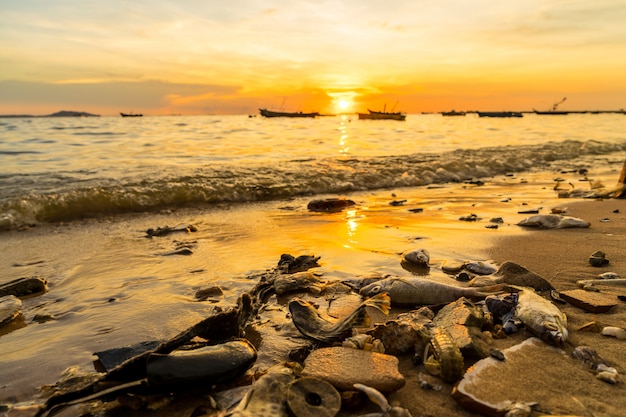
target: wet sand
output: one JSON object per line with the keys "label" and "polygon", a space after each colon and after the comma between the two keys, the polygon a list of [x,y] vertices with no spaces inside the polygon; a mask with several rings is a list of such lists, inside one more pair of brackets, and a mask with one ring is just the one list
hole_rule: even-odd
{"label": "wet sand", "polygon": [[[195,289],[209,282],[217,282],[226,288],[226,296],[218,305],[229,306],[240,292],[254,284],[240,280],[249,272],[274,267],[281,253],[320,255],[325,278],[340,278],[371,273],[408,274],[399,265],[399,252],[416,247],[427,247],[435,264],[473,260],[513,261],[548,279],[559,292],[576,288],[576,280],[594,278],[601,272],[612,271],[626,278],[626,200],[585,201],[554,198],[548,182],[547,190],[531,196],[526,185],[520,189],[488,185],[469,189],[460,183],[437,190],[408,189],[351,195],[359,207],[354,211],[328,215],[313,215],[305,210],[307,198],[234,210],[212,211],[184,210],[112,220],[104,219],[5,234],[2,245],[3,281],[40,272],[51,282],[51,293],[27,303],[26,322],[36,313],[53,313],[59,319],[6,334],[0,338],[0,346],[12,348],[2,361],[8,370],[0,380],[3,390],[0,402],[25,401],[43,383],[55,383],[63,369],[73,364],[90,372],[92,352],[146,340],[171,337],[204,317],[211,307],[193,300]],[[552,368],[550,361],[540,361],[523,370],[529,380],[557,374],[568,380],[566,385],[550,379],[540,390],[554,401],[571,407],[562,409],[561,415],[613,417],[626,409],[625,384],[612,385],[596,380],[592,373]],[[626,306],[622,301],[607,313],[591,314],[570,305],[561,306],[568,316],[570,339],[563,350],[568,353],[580,344],[593,347],[622,374],[626,374],[625,341],[608,338],[593,332],[575,330],[592,320],[603,326],[626,327]],[[441,392],[419,389],[417,373],[409,358],[401,358],[401,368],[408,385],[389,397],[391,401],[408,408],[414,416],[477,416],[461,407],[451,398],[452,385],[444,383]],[[590,229],[526,230],[515,225],[518,220],[529,215],[517,214],[519,207],[543,207],[542,214],[554,206],[567,207],[567,214],[591,222]],[[149,228],[185,221],[201,223],[200,233],[163,239],[146,239],[142,232]],[[195,255],[188,257],[163,257],[158,254],[172,249],[177,242],[190,243]],[[530,337],[524,330],[508,338],[495,340],[494,347],[505,349]],[[593,268],[587,260],[595,250],[605,251],[610,262],[607,267]],[[486,229],[487,218],[505,216],[505,223],[497,230]],[[485,219],[479,222],[459,222],[459,217],[475,212]],[[486,381],[486,389],[498,390],[509,376],[502,374],[502,380]],[[598,287],[610,295],[624,294],[620,287]],[[42,260],[43,264],[14,268],[13,263]],[[390,200],[407,199],[402,207],[389,206]],[[497,203],[503,197],[512,198],[513,203]],[[407,210],[419,207],[425,210],[417,214]],[[437,267],[431,273],[443,275]],[[536,402],[545,403],[548,399],[537,398]],[[531,184],[536,191],[542,185]]]}

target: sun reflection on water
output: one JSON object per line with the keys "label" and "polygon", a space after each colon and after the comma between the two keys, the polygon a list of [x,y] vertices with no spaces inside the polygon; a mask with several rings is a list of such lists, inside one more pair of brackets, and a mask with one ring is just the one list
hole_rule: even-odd
{"label": "sun reflection on water", "polygon": [[350,148],[348,142],[349,136],[347,132],[347,124],[349,120],[347,115],[340,115],[340,124],[338,129],[340,133],[339,144],[339,154],[345,156],[349,154]]}

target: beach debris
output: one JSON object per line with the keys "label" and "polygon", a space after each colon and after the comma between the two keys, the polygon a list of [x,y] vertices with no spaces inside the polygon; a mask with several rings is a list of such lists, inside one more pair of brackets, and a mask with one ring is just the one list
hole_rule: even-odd
{"label": "beach debris", "polygon": [[568,339],[567,321],[565,314],[560,311],[558,307],[535,292],[532,288],[511,286],[512,290],[517,291],[510,294],[497,297],[488,297],[485,302],[489,310],[502,321],[505,333],[509,334],[517,331],[518,327],[523,324],[528,330],[546,342],[559,346]]}
{"label": "beach debris", "polygon": [[354,336],[353,336],[346,339],[342,342],[342,346],[355,349],[359,349],[381,353],[385,353],[385,348],[383,343],[378,339],[373,338],[370,334],[359,334]]}
{"label": "beach debris", "polygon": [[289,417],[289,412],[286,401],[287,393],[291,384],[295,379],[294,369],[283,365],[278,365],[271,368],[255,382],[242,400],[230,411],[226,415],[229,417]]}
{"label": "beach debris", "polygon": [[619,274],[612,272],[605,272],[600,274],[597,276],[601,279],[611,280],[614,279],[618,279],[620,278]]}
{"label": "beach debris", "polygon": [[609,279],[611,280],[603,279],[598,279],[578,280],[577,283],[578,287],[586,289],[595,285],[610,286],[626,286],[626,278],[617,278],[615,279]]}
{"label": "beach debris", "polygon": [[26,277],[20,278],[1,284],[0,285],[0,298],[9,295],[13,295],[19,298],[39,295],[47,292],[47,281],[39,276],[35,276],[31,277]]}
{"label": "beach debris", "polygon": [[369,275],[352,278],[346,279],[342,279],[340,282],[348,286],[352,289],[357,292],[365,286],[378,281],[386,277],[379,273],[373,273]]}
{"label": "beach debris", "polygon": [[238,339],[216,345],[212,345],[189,350],[177,350],[167,354],[151,353],[147,359],[146,373],[148,385],[159,386],[166,386],[190,384],[196,384],[202,382],[214,384],[221,382],[230,381],[244,374],[256,360],[257,354],[255,347],[246,339]]}
{"label": "beach debris", "polygon": [[525,327],[544,341],[558,346],[562,345],[568,338],[567,319],[564,313],[555,305],[535,292],[532,288],[522,287],[515,287],[518,291],[518,300],[513,317],[518,319],[523,323]]}
{"label": "beach debris", "polygon": [[472,280],[473,279],[473,275],[466,271],[462,271],[454,276],[455,280],[462,282],[468,282]]}
{"label": "beach debris", "polygon": [[489,275],[493,274],[498,270],[497,266],[491,263],[482,261],[468,261],[463,264],[463,268],[473,274],[478,275]]}
{"label": "beach debris", "polygon": [[297,417],[333,417],[341,410],[341,395],[333,385],[321,379],[312,377],[301,377],[290,383],[287,392],[287,404],[290,411]]}
{"label": "beach debris", "polygon": [[371,284],[362,288],[359,293],[364,297],[371,297],[377,294],[384,293],[388,293],[391,298],[392,305],[405,306],[431,305],[448,303],[454,301],[459,298],[464,297],[471,299],[480,299],[484,298],[488,295],[502,292],[502,286],[498,285],[483,287],[462,287],[451,285],[441,283],[427,279],[415,277],[401,278],[396,277],[394,278],[387,278]]}
{"label": "beach debris", "polygon": [[481,219],[477,214],[473,214],[472,212],[472,214],[465,216],[460,217],[459,219],[460,221],[473,222],[481,220]]}
{"label": "beach debris", "polygon": [[537,215],[526,218],[517,223],[519,226],[543,229],[581,228],[589,228],[590,223],[578,218],[554,214],[546,214],[544,215]]}
{"label": "beach debris", "polygon": [[[121,358],[122,362],[85,386],[81,385],[65,387],[51,395],[40,408],[36,416],[49,415],[67,406],[97,399],[104,399],[122,392],[146,391],[149,393],[156,388],[148,384],[146,364],[150,356],[155,354],[166,355],[189,344],[194,339],[210,340],[215,345],[232,341],[239,341],[239,347],[242,352],[241,358],[244,362],[230,362],[219,356],[229,350],[210,352],[204,354],[217,358],[227,366],[231,366],[232,370],[241,370],[248,361],[252,364],[252,351],[253,347],[248,341],[238,339],[242,333],[242,326],[256,311],[258,307],[254,300],[260,294],[267,284],[261,280],[251,292],[242,294],[237,301],[237,305],[224,310],[220,310],[192,326],[170,339],[159,343],[154,348],[150,346],[129,358]],[[174,387],[168,387],[168,390],[183,389],[187,385],[179,380]],[[199,358],[206,362],[206,357]],[[158,391],[164,388],[159,386]]]}
{"label": "beach debris", "polygon": [[430,257],[429,252],[425,249],[422,248],[405,252],[402,256],[403,260],[409,263],[418,266],[422,266],[427,267],[430,261]]}
{"label": "beach debris", "polygon": [[453,262],[449,264],[445,263],[441,266],[442,271],[448,274],[456,274],[464,270],[464,263],[460,262]]}
{"label": "beach debris", "polygon": [[385,314],[389,313],[390,303],[390,299],[387,294],[381,293],[365,300],[352,312],[340,320],[332,322],[322,316],[312,303],[297,298],[289,302],[289,310],[294,324],[299,331],[305,336],[313,340],[323,343],[330,343],[343,340],[351,335],[353,327],[364,327],[369,326],[370,320],[365,307],[373,307],[379,310]]}
{"label": "beach debris", "polygon": [[573,290],[567,290],[560,293],[561,298],[570,304],[593,313],[605,313],[618,304],[613,298],[608,296],[608,295],[597,292],[593,292],[583,289],[575,289]]}
{"label": "beach debris", "polygon": [[481,277],[477,277],[470,281],[469,286],[485,286],[499,284],[505,284],[523,287],[529,287],[538,291],[555,290],[551,283],[539,275],[516,263],[510,261],[506,261],[500,265],[496,272],[491,275]]}
{"label": "beach debris", "polygon": [[319,294],[325,287],[325,282],[321,279],[319,275],[309,271],[301,271],[290,274],[285,274],[278,277],[274,280],[274,288],[277,295],[282,295],[286,293],[297,291],[308,291],[314,294]]}
{"label": "beach debris", "polygon": [[199,301],[205,301],[210,298],[213,299],[221,298],[223,295],[223,291],[221,287],[217,285],[211,285],[198,289],[195,293],[195,298]]}
{"label": "beach debris", "polygon": [[309,269],[320,266],[317,261],[321,258],[319,256],[307,255],[303,255],[296,257],[289,254],[282,254],[278,262],[278,271],[282,273],[293,273],[297,272],[306,271]]}
{"label": "beach debris", "polygon": [[492,340],[491,333],[481,331],[486,322],[482,308],[463,297],[444,306],[437,314],[432,321],[434,325],[445,330],[460,350],[464,358],[483,358],[488,356],[490,347]]}
{"label": "beach debris", "polygon": [[411,353],[415,354],[413,362],[416,364],[422,363],[424,350],[430,339],[430,327],[433,327],[432,320],[435,315],[432,310],[427,307],[420,307],[419,309],[400,314],[393,320],[378,324],[372,329],[367,331],[367,334],[373,336],[376,340],[380,340],[384,346],[386,353],[396,355]]}
{"label": "beach debris", "polygon": [[18,317],[21,313],[22,305],[22,301],[14,295],[7,295],[0,298],[0,326],[8,323]]}
{"label": "beach debris", "polygon": [[190,233],[191,232],[196,232],[198,229],[196,225],[188,224],[181,224],[173,227],[167,226],[154,228],[150,228],[146,230],[147,237],[160,237],[169,235],[173,233],[182,232]]}
{"label": "beach debris", "polygon": [[444,327],[436,326],[430,330],[430,340],[424,351],[424,365],[427,371],[433,375],[439,375],[444,382],[455,382],[462,376],[465,371],[464,360],[459,347]]}
{"label": "beach debris", "polygon": [[614,337],[620,340],[626,340],[626,330],[623,329],[618,327],[612,326],[607,326],[602,329],[601,333],[603,336],[607,336]]}
{"label": "beach debris", "polygon": [[520,320],[516,318],[514,318],[515,308],[518,302],[518,293],[509,293],[500,295],[488,296],[485,300],[485,304],[489,312],[495,317],[499,319],[502,324],[502,331],[506,334],[511,334],[518,331],[522,324]]}
{"label": "beach debris", "polygon": [[211,385],[230,381],[244,374],[252,365],[256,359],[256,350],[252,344],[245,339],[237,339],[217,345],[201,347],[196,349],[174,351],[168,354],[149,352],[141,370],[144,377],[140,379],[128,382],[121,382],[104,389],[98,383],[103,381],[99,379],[85,387],[72,391],[58,393],[49,398],[36,414],[37,417],[50,416],[69,406],[101,399],[111,398],[123,393],[134,393],[142,395],[158,392],[167,392],[172,389],[180,390],[202,384]]}
{"label": "beach debris", "polygon": [[374,388],[361,384],[357,383],[352,386],[358,390],[366,394],[370,400],[381,408],[381,413],[372,413],[367,415],[370,417],[412,417],[411,413],[406,409],[401,407],[392,407],[388,402],[385,396],[380,392]]}
{"label": "beach debris", "polygon": [[612,384],[617,384],[620,380],[620,378],[617,370],[604,364],[600,364],[596,369],[596,378],[605,382]]}
{"label": "beach debris", "polygon": [[343,210],[346,208],[356,205],[354,201],[344,198],[329,198],[325,199],[312,200],[308,203],[307,208],[308,210],[316,212],[338,212]]}
{"label": "beach debris", "polygon": [[579,360],[582,364],[592,370],[596,370],[600,364],[605,364],[606,362],[593,348],[586,346],[577,346],[573,351],[571,355],[575,359]]}
{"label": "beach debris", "polygon": [[441,391],[442,385],[436,382],[434,377],[428,374],[423,372],[418,372],[418,380],[420,388],[426,390]]}
{"label": "beach debris", "polygon": [[384,393],[395,392],[404,386],[406,382],[404,376],[398,371],[399,361],[397,357],[387,354],[348,348],[339,346],[323,347],[311,352],[304,362],[304,367],[300,375],[304,377],[315,377],[327,381],[341,391],[352,390],[355,383],[360,383],[376,389]]}
{"label": "beach debris", "polygon": [[536,208],[534,209],[526,209],[518,210],[517,214],[537,214],[539,213],[541,208]]}
{"label": "beach debris", "polygon": [[595,267],[601,267],[609,264],[609,260],[606,258],[606,254],[602,251],[596,251],[590,255],[589,260],[590,265],[594,266]]}
{"label": "beach debris", "polygon": [[389,204],[389,205],[394,206],[402,206],[408,201],[406,200],[392,200]]}

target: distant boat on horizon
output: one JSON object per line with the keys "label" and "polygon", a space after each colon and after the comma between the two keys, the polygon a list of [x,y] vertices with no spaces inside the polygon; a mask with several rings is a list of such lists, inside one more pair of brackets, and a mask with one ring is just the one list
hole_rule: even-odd
{"label": "distant boat on horizon", "polygon": [[406,113],[398,112],[386,112],[386,103],[382,111],[375,111],[368,108],[368,113],[357,113],[359,120],[395,120],[404,121],[406,118]]}
{"label": "distant boat on horizon", "polygon": [[561,111],[557,110],[558,106],[562,103],[568,98],[564,97],[563,99],[558,102],[554,103],[551,109],[549,110],[541,111],[534,109],[533,110],[535,114],[542,115],[566,115],[570,113],[567,111]]}
{"label": "distant boat on horizon", "polygon": [[317,112],[304,113],[302,112],[294,112],[272,111],[264,108],[260,108],[259,111],[261,116],[270,118],[277,117],[305,118],[315,118],[321,115]]}
{"label": "distant boat on horizon", "polygon": [[120,112],[120,115],[123,117],[142,117],[143,115],[144,114],[130,113],[126,113]]}
{"label": "distant boat on horizon", "polygon": [[479,117],[498,117],[502,118],[511,117],[523,117],[523,114],[520,112],[507,111],[491,112],[482,112],[478,111],[477,114],[478,112]]}
{"label": "distant boat on horizon", "polygon": [[460,111],[451,110],[446,112],[447,111],[441,112],[442,117],[443,116],[465,116],[466,114],[466,112]]}

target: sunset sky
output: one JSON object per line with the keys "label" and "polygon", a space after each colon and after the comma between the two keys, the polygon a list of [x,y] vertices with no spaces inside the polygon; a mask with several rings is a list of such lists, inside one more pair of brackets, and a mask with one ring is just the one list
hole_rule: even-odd
{"label": "sunset sky", "polygon": [[347,111],[384,108],[411,113],[448,110],[516,110],[547,109],[564,97],[568,98],[559,108],[573,110],[626,108],[626,0],[437,0],[238,0],[220,1],[198,0],[107,0],[0,0],[0,114],[47,114],[60,110],[74,110],[109,115],[132,111],[147,114],[257,114],[260,107],[290,111],[338,112],[340,101],[349,104]]}

